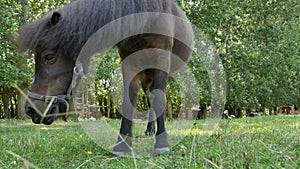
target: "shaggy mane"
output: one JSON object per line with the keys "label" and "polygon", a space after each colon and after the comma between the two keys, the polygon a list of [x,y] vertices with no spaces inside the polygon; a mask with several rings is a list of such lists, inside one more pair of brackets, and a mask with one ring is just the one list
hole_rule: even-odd
{"label": "shaggy mane", "polygon": [[55,11],[61,14],[60,21],[54,26],[50,24],[51,17],[54,11],[48,14],[41,19],[22,27],[19,31],[19,37],[18,41],[19,45],[22,49],[28,49],[36,53],[42,52],[46,47],[57,52],[59,54],[70,57],[74,60],[78,55],[81,49],[90,36],[106,24],[121,17],[132,14],[146,12],[156,12],[172,14],[182,17],[182,13],[179,8],[175,3],[174,0],[77,0]]}

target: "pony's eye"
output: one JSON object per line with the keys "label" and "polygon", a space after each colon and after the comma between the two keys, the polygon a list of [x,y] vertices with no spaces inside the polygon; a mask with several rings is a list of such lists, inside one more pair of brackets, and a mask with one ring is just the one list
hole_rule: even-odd
{"label": "pony's eye", "polygon": [[48,65],[46,64],[51,64],[55,63],[56,59],[56,55],[52,54],[47,54],[47,56],[46,54],[44,58],[45,60],[45,64]]}

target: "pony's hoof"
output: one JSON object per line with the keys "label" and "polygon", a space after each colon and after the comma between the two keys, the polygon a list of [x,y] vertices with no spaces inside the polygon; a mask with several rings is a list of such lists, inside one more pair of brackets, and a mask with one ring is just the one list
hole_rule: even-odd
{"label": "pony's hoof", "polygon": [[156,136],[156,140],[155,147],[154,145],[156,155],[157,155],[160,156],[158,155],[168,154],[170,151],[170,145],[168,141],[168,137],[166,132],[165,132],[161,134]]}
{"label": "pony's hoof", "polygon": [[145,135],[148,136],[152,136],[156,133],[153,131],[147,131],[149,130],[145,131]]}
{"label": "pony's hoof", "polygon": [[118,158],[119,157],[129,157],[130,156],[128,152],[124,152],[114,151],[112,153],[112,157]]}
{"label": "pony's hoof", "polygon": [[113,157],[127,157],[129,156],[131,151],[132,139],[131,137],[123,136],[119,135],[118,138],[117,144],[114,146],[113,150],[112,154],[113,152]]}
{"label": "pony's hoof", "polygon": [[168,147],[165,147],[161,148],[156,148],[155,150],[155,154],[158,156],[162,155],[169,154],[170,150],[170,148]]}

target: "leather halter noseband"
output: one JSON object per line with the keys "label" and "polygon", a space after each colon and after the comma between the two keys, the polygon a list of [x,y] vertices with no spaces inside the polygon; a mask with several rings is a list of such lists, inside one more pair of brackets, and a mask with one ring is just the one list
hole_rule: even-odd
{"label": "leather halter noseband", "polygon": [[46,103],[49,103],[54,97],[54,102],[53,100],[52,104],[60,103],[65,105],[66,107],[66,112],[70,111],[69,110],[69,105],[68,101],[72,98],[72,89],[70,84],[68,91],[66,95],[59,95],[55,96],[45,95],[39,94],[32,92],[29,91],[28,93],[28,97],[32,99],[43,101]]}
{"label": "leather halter noseband", "polygon": [[45,95],[36,93],[29,91],[28,93],[28,97],[32,99],[43,101],[49,104],[49,102],[53,99],[54,99],[52,103],[53,104],[60,103],[65,105],[66,107],[66,112],[70,111],[69,110],[69,102],[72,98],[72,92],[73,88],[75,88],[78,82],[78,78],[80,80],[84,74],[83,73],[83,69],[82,64],[80,64],[74,67],[73,76],[72,80],[69,86],[66,94],[62,95],[53,96],[49,95]]}

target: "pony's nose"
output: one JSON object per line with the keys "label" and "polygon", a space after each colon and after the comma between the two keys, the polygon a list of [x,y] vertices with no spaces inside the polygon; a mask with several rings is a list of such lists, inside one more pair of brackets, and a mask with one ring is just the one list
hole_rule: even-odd
{"label": "pony's nose", "polygon": [[41,124],[42,123],[41,118],[41,117],[35,110],[31,105],[26,105],[25,108],[26,114],[31,117],[31,118],[33,122],[33,123],[37,124]]}

